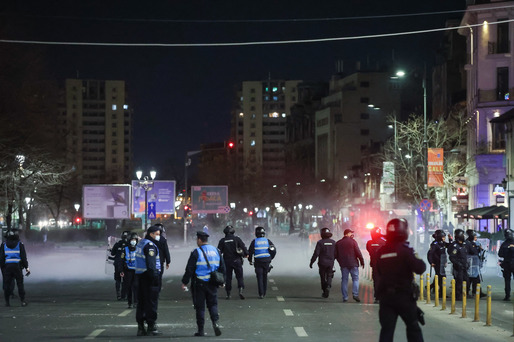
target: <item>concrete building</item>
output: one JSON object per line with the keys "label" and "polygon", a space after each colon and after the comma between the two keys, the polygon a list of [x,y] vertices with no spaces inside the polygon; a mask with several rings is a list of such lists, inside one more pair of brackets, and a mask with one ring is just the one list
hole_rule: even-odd
{"label": "concrete building", "polygon": [[[504,162],[505,142],[504,124],[491,124],[491,119],[500,116],[514,107],[514,68],[514,61],[511,54],[512,50],[514,25],[507,21],[514,19],[514,9],[505,5],[513,5],[514,1],[492,1],[468,1],[467,10],[461,22],[461,26],[467,26],[459,29],[459,33],[467,38],[467,97],[468,131],[467,158],[472,161],[467,171],[469,194],[469,209],[504,203],[504,199],[497,197],[494,191],[496,185],[501,184],[506,175]],[[485,229],[488,224],[487,220],[479,220],[480,230]]]}
{"label": "concrete building", "polygon": [[127,183],[131,180],[132,170],[132,111],[127,102],[126,86],[124,81],[116,80],[100,80],[66,79],[64,87],[63,100],[61,104],[61,126],[66,152],[67,161],[75,166],[78,177],[78,188],[85,184],[106,184]]}

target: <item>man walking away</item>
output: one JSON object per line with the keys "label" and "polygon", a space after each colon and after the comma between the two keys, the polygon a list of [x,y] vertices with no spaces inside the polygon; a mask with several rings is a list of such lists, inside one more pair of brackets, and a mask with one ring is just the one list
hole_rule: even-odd
{"label": "man walking away", "polygon": [[314,263],[318,258],[318,265],[322,291],[322,297],[328,299],[334,273],[335,249],[336,242],[331,238],[332,236],[330,229],[325,227],[320,230],[321,239],[317,243],[311,259],[309,267],[312,269]]}
{"label": "man walking away", "polygon": [[359,293],[359,262],[362,268],[364,268],[364,259],[357,243],[354,238],[354,231],[350,229],[345,229],[343,238],[336,243],[335,256],[340,266],[342,276],[341,289],[343,298],[343,302],[347,302],[349,297],[348,292],[348,282],[349,274],[351,274],[352,280],[352,290],[353,298],[356,302],[360,302]]}

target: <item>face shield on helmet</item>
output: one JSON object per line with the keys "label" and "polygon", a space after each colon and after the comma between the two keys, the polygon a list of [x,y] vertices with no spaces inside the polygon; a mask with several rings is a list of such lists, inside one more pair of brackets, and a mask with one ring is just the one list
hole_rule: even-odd
{"label": "face shield on helmet", "polygon": [[232,225],[228,225],[224,228],[223,232],[225,235],[230,234],[234,234],[235,232],[235,230]]}
{"label": "face shield on helmet", "polygon": [[386,232],[386,240],[391,241],[395,241],[402,242],[407,240],[408,236],[408,224],[406,220],[396,218],[389,221],[387,225]]}
{"label": "face shield on helmet", "polygon": [[456,229],[454,232],[455,240],[457,241],[464,242],[465,238],[464,231],[461,229]]}
{"label": "face shield on helmet", "polygon": [[446,235],[444,231],[440,229],[437,229],[432,236],[433,237],[435,241],[441,242]]}
{"label": "face shield on helmet", "polygon": [[505,231],[504,229],[504,236],[506,240],[509,239],[513,239],[514,237],[514,231],[510,229],[506,229]]}
{"label": "face shield on helmet", "polygon": [[130,232],[128,231],[123,231],[121,235],[121,239],[124,240],[128,239],[128,238],[130,234]]}
{"label": "face shield on helmet", "polygon": [[325,227],[320,230],[320,235],[322,239],[326,239],[332,237],[332,232],[331,234],[330,229]]}
{"label": "face shield on helmet", "polygon": [[380,238],[381,237],[382,237],[381,231],[380,227],[373,227],[370,231],[371,239],[375,240]]}
{"label": "face shield on helmet", "polygon": [[255,230],[255,236],[258,237],[264,237],[265,235],[265,229],[262,227],[257,227]]}

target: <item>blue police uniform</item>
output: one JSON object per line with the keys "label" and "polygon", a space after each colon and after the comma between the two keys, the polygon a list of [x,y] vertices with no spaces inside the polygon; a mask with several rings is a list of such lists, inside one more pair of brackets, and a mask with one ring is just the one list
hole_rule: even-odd
{"label": "blue police uniform", "polygon": [[137,283],[135,280],[136,258],[136,248],[132,247],[126,246],[122,255],[121,262],[123,263],[122,268],[124,274],[123,281],[123,286],[126,290],[127,297],[128,303],[128,307],[131,308],[133,303],[135,304],[138,302],[137,297]]}
{"label": "blue police uniform", "polygon": [[7,237],[5,242],[0,247],[0,268],[2,272],[3,280],[3,286],[5,302],[7,306],[10,306],[10,298],[14,290],[14,284],[15,280],[18,288],[18,292],[22,305],[23,306],[27,305],[25,301],[25,294],[22,269],[28,269],[28,263],[24,245],[19,241],[19,237],[16,235],[12,235]]}
{"label": "blue police uniform", "polygon": [[249,262],[252,262],[252,256],[255,260],[254,265],[258,284],[258,288],[259,298],[263,299],[266,294],[267,290],[267,275],[270,269],[270,265],[271,261],[274,257],[276,252],[274,244],[268,239],[264,237],[258,237],[251,242],[249,249]]}

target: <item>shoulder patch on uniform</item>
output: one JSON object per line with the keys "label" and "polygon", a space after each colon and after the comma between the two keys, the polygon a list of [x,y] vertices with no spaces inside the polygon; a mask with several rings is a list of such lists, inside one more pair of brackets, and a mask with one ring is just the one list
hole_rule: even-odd
{"label": "shoulder patch on uniform", "polygon": [[155,255],[155,251],[152,249],[150,249],[149,252],[149,256],[153,256],[152,257]]}
{"label": "shoulder patch on uniform", "polygon": [[457,254],[457,250],[455,248],[453,251],[452,249],[452,254]]}

